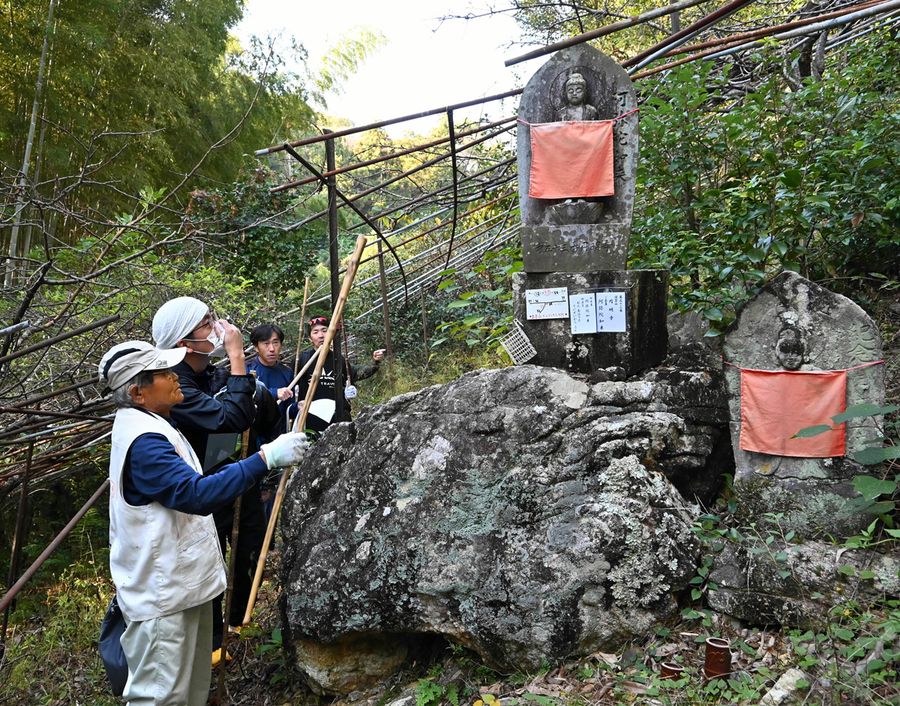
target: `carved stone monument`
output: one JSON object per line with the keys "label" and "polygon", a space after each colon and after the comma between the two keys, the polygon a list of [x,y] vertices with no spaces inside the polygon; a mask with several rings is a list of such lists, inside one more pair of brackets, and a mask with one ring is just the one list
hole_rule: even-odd
{"label": "carved stone monument", "polygon": [[518,130],[519,186],[522,226],[523,258],[527,272],[584,272],[602,270],[624,270],[631,225],[638,154],[638,118],[635,112],[614,124],[614,195],[590,200],[576,199],[537,199],[529,197],[529,180],[532,158],[529,124],[577,120],[611,120],[637,108],[636,94],[627,73],[613,60],[586,44],[559,51],[529,81],[523,93],[519,117],[525,124]]}
{"label": "carved stone monument", "polygon": [[[851,458],[852,454],[874,443],[879,434],[871,418],[846,423],[846,455],[822,458],[773,455],[741,449],[741,369],[776,371],[840,371],[882,359],[882,347],[877,327],[863,310],[853,302],[791,272],[783,272],[743,307],[724,342],[731,423],[731,432],[736,465],[735,485],[739,503],[746,514],[783,513],[782,523],[801,536],[813,536],[824,533],[839,536],[856,531],[871,520],[845,499],[856,495],[850,482],[853,476],[868,472]],[[885,393],[883,364],[848,371],[846,379],[846,406],[864,403],[883,404]],[[789,438],[798,431],[788,422],[782,432]]]}
{"label": "carved stone monument", "polygon": [[[518,168],[524,271],[513,279],[515,317],[538,352],[534,363],[586,373],[615,366],[629,376],[662,362],[667,352],[666,313],[667,272],[662,270],[625,271],[633,207],[638,154],[638,123],[636,94],[627,73],[616,62],[587,44],[558,51],[528,82],[520,104],[518,139]],[[585,170],[599,169],[597,162],[610,166],[609,195],[585,196],[578,192],[561,198],[533,198],[533,176],[548,170],[534,158],[538,151],[531,146],[534,131],[569,124],[594,136],[589,127],[602,120],[611,125],[612,156],[607,150],[595,161],[589,160]],[[574,172],[583,167],[569,167],[557,160],[553,169]],[[594,143],[588,141],[586,149],[594,149]],[[564,175],[571,181],[578,173]]]}

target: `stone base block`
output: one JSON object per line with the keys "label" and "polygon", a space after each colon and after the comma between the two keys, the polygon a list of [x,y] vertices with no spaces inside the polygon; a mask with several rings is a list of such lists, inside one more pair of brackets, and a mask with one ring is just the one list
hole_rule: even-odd
{"label": "stone base block", "polygon": [[[622,367],[628,377],[661,363],[667,354],[667,294],[668,272],[664,270],[617,271],[535,273],[531,272],[515,273],[513,281],[514,314],[537,351],[537,356],[530,363],[585,373],[614,366]],[[567,287],[569,295],[609,289],[626,291],[626,332],[620,333],[572,334],[570,319],[526,320],[526,290]]]}
{"label": "stone base block", "polygon": [[523,246],[523,262],[525,271],[532,273],[570,272],[591,272],[625,269],[628,245],[628,229],[616,223],[608,224],[570,223],[562,225],[523,225],[520,232]]}

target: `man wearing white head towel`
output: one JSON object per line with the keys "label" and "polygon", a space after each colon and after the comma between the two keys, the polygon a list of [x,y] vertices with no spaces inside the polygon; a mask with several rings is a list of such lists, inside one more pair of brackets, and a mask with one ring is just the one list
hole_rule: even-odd
{"label": "man wearing white head towel", "polygon": [[[243,349],[243,338],[239,329],[224,319],[219,319],[204,302],[192,297],[178,297],[163,304],[153,317],[153,337],[157,346],[164,349],[183,348],[187,350],[184,360],[173,368],[178,375],[184,400],[172,408],[171,417],[190,444],[200,461],[205,475],[212,475],[224,463],[231,461],[240,442],[240,435],[253,424],[256,413],[254,402],[256,379],[247,373]],[[235,559],[235,578],[228,625],[240,627],[252,584],[252,576],[265,531],[265,516],[258,484],[243,494]],[[232,533],[233,505],[228,503],[214,510],[213,515],[223,553]],[[213,663],[220,661],[223,626],[221,595],[214,603]],[[210,365],[210,358],[225,354],[229,358],[230,372]]]}

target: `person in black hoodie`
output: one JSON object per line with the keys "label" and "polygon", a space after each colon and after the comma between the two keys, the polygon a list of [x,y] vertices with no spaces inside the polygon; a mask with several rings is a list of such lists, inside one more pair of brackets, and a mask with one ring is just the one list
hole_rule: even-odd
{"label": "person in black hoodie", "polygon": [[[385,353],[384,349],[373,351],[371,364],[359,367],[352,365],[341,357],[343,371],[341,390],[336,390],[335,364],[333,351],[328,351],[305,425],[306,429],[321,434],[333,422],[351,421],[349,400],[355,395],[355,382],[370,377],[378,370]],[[300,355],[299,365],[301,369],[324,341],[330,321],[326,316],[317,316],[309,320],[309,335],[312,348],[304,350]],[[315,366],[311,366],[309,370],[299,383],[298,405],[302,405],[307,393]],[[343,416],[339,419],[335,419],[337,394],[344,395]]]}

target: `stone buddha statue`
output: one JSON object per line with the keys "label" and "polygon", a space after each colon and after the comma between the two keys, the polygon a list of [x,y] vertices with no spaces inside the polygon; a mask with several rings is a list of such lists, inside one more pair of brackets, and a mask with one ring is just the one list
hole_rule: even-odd
{"label": "stone buddha statue", "polygon": [[559,111],[557,116],[560,121],[591,121],[598,119],[598,112],[595,107],[585,102],[587,93],[587,82],[581,73],[573,72],[567,79],[564,85],[564,99],[565,103]]}

